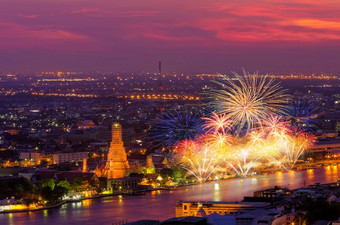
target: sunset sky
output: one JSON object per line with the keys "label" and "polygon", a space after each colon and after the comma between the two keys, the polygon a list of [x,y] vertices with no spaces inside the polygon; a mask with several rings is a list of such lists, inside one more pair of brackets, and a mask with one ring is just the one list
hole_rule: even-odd
{"label": "sunset sky", "polygon": [[340,0],[178,0],[28,0],[0,0],[0,71],[26,72],[41,71],[121,71],[134,72],[142,70],[156,72],[158,57],[163,59],[165,72],[227,72],[233,70],[239,71],[243,67],[251,71],[258,70],[262,72],[340,72]]}

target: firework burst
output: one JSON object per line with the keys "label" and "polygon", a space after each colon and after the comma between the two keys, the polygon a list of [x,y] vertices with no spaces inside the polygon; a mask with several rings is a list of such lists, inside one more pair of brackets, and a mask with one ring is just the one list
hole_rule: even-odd
{"label": "firework burst", "polygon": [[282,117],[280,116],[276,116],[270,115],[270,117],[263,122],[263,132],[269,136],[278,136],[286,134],[290,132],[289,125],[289,123],[284,121],[282,121]]}
{"label": "firework burst", "polygon": [[230,131],[232,129],[231,126],[232,122],[229,117],[225,114],[220,114],[220,115],[214,112],[212,112],[211,116],[202,118],[205,122],[204,126],[208,133],[212,132],[213,133],[219,133],[219,132],[224,134],[226,131]]}
{"label": "firework burst", "polygon": [[225,162],[240,176],[248,176],[252,168],[257,165],[257,160],[260,158],[258,154],[255,149],[251,149],[246,147],[247,146],[240,146],[236,147],[233,147],[231,151],[226,155]]}
{"label": "firework burst", "polygon": [[289,170],[293,169],[298,160],[299,160],[305,151],[306,151],[313,141],[313,136],[307,133],[298,132],[284,133],[282,132],[275,136],[270,137],[267,141],[268,146],[270,146],[272,150],[269,155],[273,159],[277,161],[279,165],[281,165],[284,169]]}
{"label": "firework burst", "polygon": [[196,115],[186,114],[184,115],[177,112],[173,113],[169,112],[164,114],[162,118],[154,120],[151,124],[151,128],[149,131],[153,139],[157,143],[164,147],[176,147],[180,142],[185,141],[193,141],[199,135],[203,133],[202,124],[203,126],[203,121],[200,117]]}
{"label": "firework burst", "polygon": [[222,155],[219,151],[219,149],[212,149],[208,147],[201,143],[190,142],[192,143],[187,146],[186,150],[181,152],[182,153],[176,155],[178,165],[179,165],[186,170],[191,174],[196,177],[198,181],[203,182],[207,180],[220,164],[222,161]]}
{"label": "firework burst", "polygon": [[[274,83],[273,79],[268,80],[266,76],[260,76],[256,74],[251,75],[244,71],[244,76],[241,76],[234,72],[235,79],[224,77],[226,82],[217,82],[225,89],[213,91],[214,95],[217,100],[217,106],[221,114],[227,114],[233,122],[233,126],[237,127],[238,132],[245,128],[247,130],[251,129],[258,123],[267,118],[272,114],[283,113],[283,105],[288,97],[279,84]],[[234,81],[236,78],[237,82]]]}
{"label": "firework burst", "polygon": [[245,73],[243,77],[236,74],[234,78],[225,78],[225,83],[219,83],[224,89],[214,91],[216,103],[219,108],[215,108],[214,112],[210,111],[206,117],[202,118],[196,115],[188,114],[181,114],[176,112],[164,114],[161,118],[152,122],[150,132],[153,139],[162,146],[168,148],[169,160],[174,165],[184,168],[201,182],[206,181],[214,172],[226,170],[226,164],[239,176],[248,176],[256,168],[264,167],[268,165],[289,170],[293,169],[296,164],[312,142],[312,135],[304,128],[313,116],[311,108],[303,106],[295,107],[288,117],[280,115],[284,110],[284,104],[288,97],[283,89],[265,76],[252,75]]}
{"label": "firework burst", "polygon": [[317,116],[316,111],[317,111],[317,107],[313,104],[309,102],[305,101],[298,101],[291,103],[289,107],[288,108],[288,114],[290,118],[290,125],[292,129],[300,128],[299,129],[299,130],[303,130],[305,132],[314,133],[316,126],[316,122],[315,117]]}

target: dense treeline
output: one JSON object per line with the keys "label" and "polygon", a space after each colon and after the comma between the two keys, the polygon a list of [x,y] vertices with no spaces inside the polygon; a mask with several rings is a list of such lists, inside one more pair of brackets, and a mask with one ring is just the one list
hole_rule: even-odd
{"label": "dense treeline", "polygon": [[312,224],[317,221],[320,220],[325,220],[332,221],[338,219],[340,216],[340,203],[336,202],[333,202],[329,203],[326,199],[322,198],[318,198],[315,200],[308,198],[307,200],[302,203],[301,210],[305,212],[304,214],[299,214],[296,218],[295,222],[297,223],[295,224]]}
{"label": "dense treeline", "polygon": [[90,183],[82,177],[78,177],[73,180],[72,185],[67,180],[63,180],[56,183],[53,179],[43,179],[40,183],[36,185],[27,179],[22,177],[8,177],[0,179],[0,199],[4,199],[13,197],[17,200],[21,200],[25,204],[27,205],[44,201],[44,203],[50,204],[55,203],[61,201],[63,196],[67,195],[71,189],[75,191],[83,191],[88,189],[92,187]]}

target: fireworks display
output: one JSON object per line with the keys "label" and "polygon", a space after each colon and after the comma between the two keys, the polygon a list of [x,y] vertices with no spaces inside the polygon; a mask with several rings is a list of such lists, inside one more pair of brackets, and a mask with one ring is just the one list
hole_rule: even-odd
{"label": "fireworks display", "polygon": [[316,126],[316,122],[315,120],[317,107],[313,104],[307,101],[298,101],[291,103],[288,108],[288,114],[290,117],[290,125],[296,129],[298,129],[297,128],[306,132],[313,133],[315,130]]}
{"label": "fireworks display", "polygon": [[153,139],[159,144],[164,147],[170,147],[175,148],[180,142],[185,141],[191,141],[195,139],[198,135],[202,134],[203,130],[203,121],[200,117],[196,115],[186,114],[184,115],[177,112],[171,113],[173,112],[168,112],[161,118],[154,120],[151,124],[152,128],[150,131]]}
{"label": "fireworks display", "polygon": [[286,102],[287,96],[279,84],[274,83],[274,79],[269,79],[265,76],[260,77],[256,74],[249,74],[244,71],[244,77],[234,73],[234,79],[224,76],[225,82],[217,82],[224,88],[222,89],[213,91],[214,97],[217,99],[216,106],[219,112],[228,115],[232,121],[232,125],[237,128],[238,132],[239,132],[243,129],[249,130],[272,114],[283,113],[283,104]]}
{"label": "fireworks display", "polygon": [[[244,76],[235,74],[235,79],[227,78],[222,90],[215,90],[215,98],[217,107],[215,112],[210,113],[208,117],[201,118],[197,116],[185,115],[168,113],[154,123],[153,137],[171,149],[172,157],[176,164],[187,170],[189,174],[195,176],[199,182],[206,181],[216,171],[223,171],[241,176],[248,176],[260,168],[268,168],[292,170],[313,141],[313,136],[304,129],[299,128],[300,122],[308,120],[310,116],[305,110],[294,109],[296,113],[289,116],[283,116],[285,102],[288,96],[284,92],[279,85],[275,84],[273,80],[267,80],[265,76],[250,75],[246,72]],[[240,135],[242,130],[247,131]]]}
{"label": "fireworks display", "polygon": [[227,131],[225,130],[230,130],[231,128],[232,121],[230,119],[226,114],[222,114],[220,115],[214,112],[211,115],[211,117],[207,117],[203,118],[205,120],[205,124],[204,126],[208,131],[206,132],[220,133],[218,132],[224,133]]}
{"label": "fireworks display", "polygon": [[223,152],[221,152],[221,149],[215,148],[217,149],[212,148],[201,142],[191,142],[187,146],[186,151],[182,151],[177,157],[177,161],[180,166],[185,169],[192,175],[196,177],[198,181],[202,182],[207,180],[210,176],[220,164],[222,162]]}

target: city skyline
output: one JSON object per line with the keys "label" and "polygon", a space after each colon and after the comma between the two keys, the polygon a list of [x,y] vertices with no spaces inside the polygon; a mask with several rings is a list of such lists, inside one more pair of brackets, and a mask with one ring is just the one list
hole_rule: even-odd
{"label": "city skyline", "polygon": [[5,6],[0,9],[0,26],[2,30],[0,37],[0,71],[9,72],[70,71],[111,71],[118,72],[157,71],[157,58],[163,58],[164,72],[207,73],[238,71],[243,67],[250,71],[257,71],[261,73],[280,72],[338,72],[337,53],[340,49],[340,26],[339,17],[335,15],[340,8],[340,3],[328,0],[321,2],[313,0],[285,1],[277,0],[245,1],[241,2],[235,1],[198,1],[130,1],[98,2],[73,0],[69,1],[47,2],[38,0],[28,3],[21,0],[1,3]]}
{"label": "city skyline", "polygon": [[36,0],[0,1],[0,224],[31,225],[75,224],[150,225],[316,225],[340,224],[340,68],[339,64],[340,40],[340,0],[209,0],[128,0],[60,0],[56,1]]}

